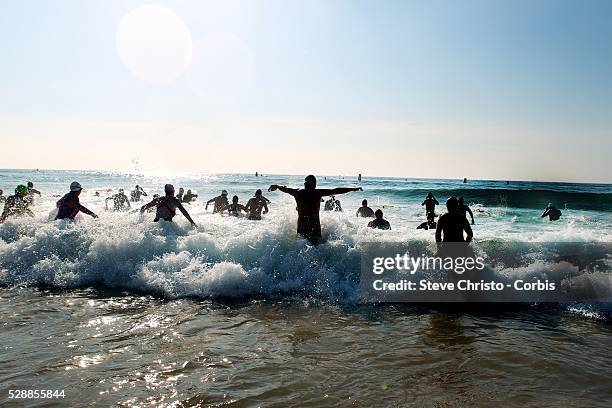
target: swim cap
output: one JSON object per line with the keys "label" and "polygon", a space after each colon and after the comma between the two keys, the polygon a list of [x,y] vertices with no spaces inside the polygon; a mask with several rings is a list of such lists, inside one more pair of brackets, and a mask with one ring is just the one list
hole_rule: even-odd
{"label": "swim cap", "polygon": [[82,190],[81,184],[76,181],[73,181],[70,185],[70,191],[78,191]]}
{"label": "swim cap", "polygon": [[171,184],[166,184],[164,187],[165,194],[166,193],[173,193],[175,190],[173,185]]}
{"label": "swim cap", "polygon": [[458,201],[456,197],[452,196],[453,197],[449,197],[446,202],[446,205],[449,211],[453,211],[457,209],[458,207]]}
{"label": "swim cap", "polygon": [[15,190],[15,194],[27,194],[28,192],[28,190],[26,186],[24,185],[18,185]]}
{"label": "swim cap", "polygon": [[227,190],[222,190],[221,195],[228,195],[228,194]]}
{"label": "swim cap", "polygon": [[121,187],[119,190],[119,193],[123,193],[124,191],[123,187],[122,189]]}
{"label": "swim cap", "polygon": [[27,182],[27,187],[32,188],[34,186],[32,182],[30,181]]}
{"label": "swim cap", "polygon": [[383,213],[382,210],[378,209],[375,211],[375,215],[377,218],[381,218],[383,217]]}

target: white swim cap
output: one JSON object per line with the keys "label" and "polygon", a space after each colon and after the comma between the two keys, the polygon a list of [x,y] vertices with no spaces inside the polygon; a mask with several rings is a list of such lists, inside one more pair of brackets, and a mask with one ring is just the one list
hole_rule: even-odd
{"label": "white swim cap", "polygon": [[78,191],[82,190],[82,188],[79,182],[73,181],[70,185],[70,191]]}

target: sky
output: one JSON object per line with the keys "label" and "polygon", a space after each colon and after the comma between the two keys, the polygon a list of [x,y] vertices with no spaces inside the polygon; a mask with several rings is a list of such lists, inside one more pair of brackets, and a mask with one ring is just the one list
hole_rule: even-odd
{"label": "sky", "polygon": [[0,168],[100,169],[130,171],[137,159],[139,170],[208,173],[261,173],[416,177],[593,182],[612,182],[609,160],[612,155],[612,2],[606,0],[574,1],[559,0],[369,1],[318,0],[180,1],[26,1],[6,2],[0,15],[0,129],[2,136]]}

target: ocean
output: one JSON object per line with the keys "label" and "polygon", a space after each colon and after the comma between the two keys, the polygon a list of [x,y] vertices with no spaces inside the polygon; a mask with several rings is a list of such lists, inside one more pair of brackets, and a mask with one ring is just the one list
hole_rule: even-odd
{"label": "ocean", "polygon": [[[292,196],[266,190],[271,183],[302,187],[304,175],[118,173],[101,171],[0,170],[0,187],[8,196],[17,185],[31,180],[42,195],[35,197],[34,218],[9,219],[0,228],[0,402],[7,403],[9,390],[38,389],[64,390],[64,398],[46,400],[22,399],[19,405],[120,406],[496,406],[609,406],[611,395],[612,306],[608,303],[512,304],[372,304],[360,302],[359,283],[361,251],[364,242],[433,243],[433,231],[415,229],[426,218],[421,203],[430,190],[442,205],[449,195],[463,196],[474,213],[474,242],[483,249],[523,255],[527,244],[552,242],[609,244],[612,237],[612,185],[510,181],[442,180],[367,177],[358,183],[356,176],[318,176],[319,187],[361,186],[364,190],[339,196],[344,212],[322,212],[323,242],[313,247],[295,236],[297,214]],[[165,182],[196,192],[199,200],[185,206],[199,227],[193,229],[179,212],[174,223],[152,223],[153,214],[105,211],[105,199],[122,187],[128,192],[138,183],[149,195],[162,194]],[[261,222],[213,214],[203,208],[206,201],[226,189],[245,203],[259,187],[271,203]],[[80,213],[75,222],[53,221],[55,203],[75,180],[82,184],[81,204],[100,215],[97,220]],[[371,230],[355,213],[364,198],[373,209],[382,209],[392,231]],[[604,269],[600,285],[610,287],[611,254],[597,251],[584,255]],[[564,213],[555,223],[539,216],[550,201]],[[531,253],[523,273],[535,273],[541,265],[540,254]]]}

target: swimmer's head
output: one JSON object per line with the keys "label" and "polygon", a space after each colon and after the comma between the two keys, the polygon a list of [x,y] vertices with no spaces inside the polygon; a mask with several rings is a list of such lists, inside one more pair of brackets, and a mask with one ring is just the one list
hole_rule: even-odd
{"label": "swimmer's head", "polygon": [[237,204],[239,199],[240,198],[236,195],[235,194],[232,198],[232,202],[235,204]]}
{"label": "swimmer's head", "polygon": [[262,195],[262,191],[263,190],[260,189],[256,190],[255,195],[255,197],[260,197]]}
{"label": "swimmer's head", "polygon": [[73,192],[79,192],[83,189],[82,188],[79,182],[73,181],[70,185],[70,191]]}
{"label": "swimmer's head", "polygon": [[189,188],[187,191],[187,194],[191,194],[191,190]]}
{"label": "swimmer's head", "polygon": [[228,193],[227,190],[222,190],[221,195],[225,197],[229,194]]}
{"label": "swimmer's head", "polygon": [[182,188],[179,188],[179,192],[180,194],[184,193],[184,188],[180,187]]}
{"label": "swimmer's head", "polygon": [[433,196],[432,192],[430,192],[427,194],[427,198],[433,198]]}
{"label": "swimmer's head", "polygon": [[173,185],[171,184],[166,184],[164,187],[165,194],[168,195],[174,195],[175,189]]}
{"label": "swimmer's head", "polygon": [[460,204],[464,204],[464,199],[461,195],[458,199],[458,203]]}
{"label": "swimmer's head", "polygon": [[368,203],[366,199],[365,198],[362,202],[362,206],[366,207]]}
{"label": "swimmer's head", "polygon": [[446,202],[446,206],[448,211],[451,212],[453,212],[457,210],[458,206],[458,201],[456,197],[452,196],[453,197],[448,198]]}
{"label": "swimmer's head", "polygon": [[33,188],[34,186],[32,182],[30,181],[27,182],[27,187],[29,188]]}
{"label": "swimmer's head", "polygon": [[383,213],[381,209],[377,209],[375,212],[375,217],[378,219],[382,219],[383,217]]}
{"label": "swimmer's head", "polygon": [[159,198],[161,196],[158,194],[154,194],[153,197],[153,199]]}
{"label": "swimmer's head", "polygon": [[313,175],[309,175],[305,178],[304,185],[305,189],[310,190],[314,190],[316,187],[316,177]]}

